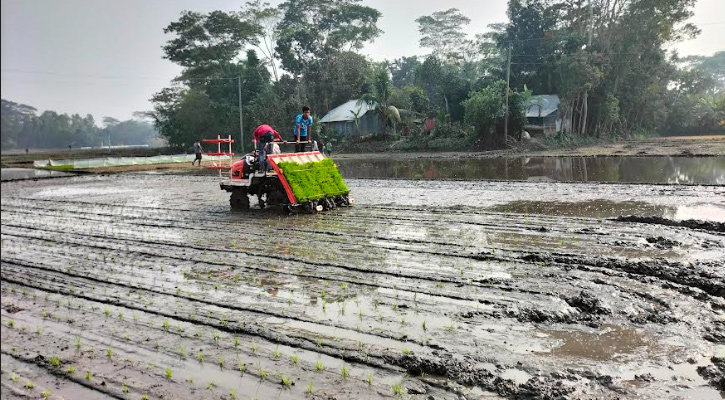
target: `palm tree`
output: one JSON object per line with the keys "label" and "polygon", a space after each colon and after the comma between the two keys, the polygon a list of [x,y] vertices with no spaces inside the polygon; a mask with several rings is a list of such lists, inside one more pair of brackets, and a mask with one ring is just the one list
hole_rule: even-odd
{"label": "palm tree", "polygon": [[374,69],[372,76],[371,85],[372,91],[361,96],[359,103],[362,102],[375,109],[382,123],[382,131],[385,136],[389,120],[393,119],[400,122],[400,115],[396,107],[390,105],[392,86],[388,70],[383,66],[379,66]]}

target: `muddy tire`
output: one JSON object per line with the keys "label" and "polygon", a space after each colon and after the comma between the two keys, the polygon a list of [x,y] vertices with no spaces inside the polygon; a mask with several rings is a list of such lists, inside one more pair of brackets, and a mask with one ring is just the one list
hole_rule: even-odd
{"label": "muddy tire", "polygon": [[249,198],[245,189],[237,189],[232,192],[230,199],[230,205],[232,210],[241,211],[247,211],[250,207],[250,203]]}

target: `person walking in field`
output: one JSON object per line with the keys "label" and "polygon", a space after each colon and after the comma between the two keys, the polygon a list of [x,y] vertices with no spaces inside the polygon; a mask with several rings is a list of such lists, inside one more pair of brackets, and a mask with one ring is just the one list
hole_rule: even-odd
{"label": "person walking in field", "polygon": [[295,152],[301,152],[305,151],[305,143],[299,143],[302,142],[308,142],[312,140],[311,133],[307,128],[313,124],[313,119],[310,114],[310,108],[305,105],[302,109],[302,113],[296,116],[294,131],[294,140],[296,141]]}
{"label": "person walking in field", "polygon": [[267,171],[268,167],[267,166],[266,155],[268,151],[267,147],[271,143],[277,141],[281,141],[286,143],[279,133],[273,129],[270,125],[264,124],[256,128],[253,133],[253,142],[259,153],[259,169],[262,171]]}
{"label": "person walking in field", "polygon": [[200,166],[201,165],[203,149],[200,143],[200,140],[197,140],[193,145],[194,150],[195,154],[195,159],[196,160],[192,161],[192,166],[198,159],[198,165]]}

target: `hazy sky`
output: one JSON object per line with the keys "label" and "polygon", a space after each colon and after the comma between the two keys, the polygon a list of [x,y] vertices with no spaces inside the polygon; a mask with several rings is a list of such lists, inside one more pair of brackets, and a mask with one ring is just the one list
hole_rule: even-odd
{"label": "hazy sky", "polygon": [[[1,94],[4,99],[31,105],[42,111],[48,109],[67,113],[92,114],[98,122],[106,115],[123,120],[131,117],[132,112],[152,109],[148,99],[179,73],[181,68],[162,58],[162,45],[170,38],[161,31],[184,10],[206,12],[217,9],[229,11],[238,9],[244,1],[234,0],[2,0],[1,43]],[[488,23],[505,22],[506,0],[364,0],[364,3],[381,11],[383,15],[377,24],[385,33],[373,43],[366,46],[363,52],[376,60],[397,58],[403,55],[426,54],[418,46],[417,17],[452,7],[458,8],[473,21],[465,29],[470,35],[486,31]],[[725,48],[725,0],[699,0],[692,21],[701,26],[702,34],[696,39],[675,45],[682,55],[709,54]],[[281,0],[271,0],[274,5]]]}

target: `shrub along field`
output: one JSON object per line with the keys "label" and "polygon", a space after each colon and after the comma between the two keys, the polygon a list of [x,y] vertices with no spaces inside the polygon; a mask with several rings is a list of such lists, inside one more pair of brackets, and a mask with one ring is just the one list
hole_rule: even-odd
{"label": "shrub along field", "polygon": [[2,184],[2,398],[129,399],[380,399],[500,399],[504,398],[611,399],[720,398],[722,394],[725,288],[723,225],[715,223],[693,226],[670,220],[618,220],[577,216],[518,214],[487,209],[496,196],[521,200],[604,197],[613,202],[630,200],[692,205],[725,195],[722,188],[692,186],[676,190],[660,185],[555,184],[495,182],[484,183],[348,180],[359,205],[322,214],[288,217],[271,210],[231,213],[215,178],[125,173],[111,176],[88,176]]}

